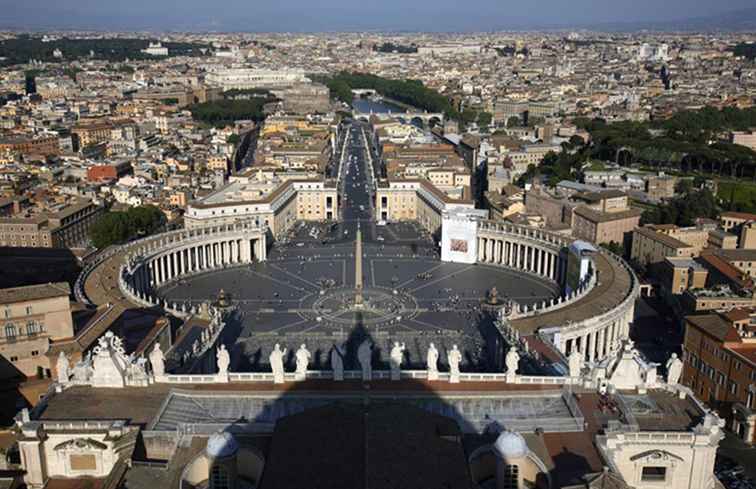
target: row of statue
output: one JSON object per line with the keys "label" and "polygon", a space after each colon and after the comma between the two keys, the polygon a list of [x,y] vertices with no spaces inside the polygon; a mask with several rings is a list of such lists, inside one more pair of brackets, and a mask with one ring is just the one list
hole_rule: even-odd
{"label": "row of statue", "polygon": [[[361,370],[361,376],[363,380],[372,380],[372,351],[374,344],[367,339],[358,346],[357,357]],[[276,343],[269,356],[269,363],[276,382],[283,382],[284,374],[284,362],[288,349],[282,347]],[[394,342],[389,355],[389,362],[392,379],[399,379],[401,366],[404,361],[404,355],[406,348],[406,343]],[[344,380],[344,362],[345,352],[342,346],[334,345],[330,353],[330,361],[334,380]],[[296,367],[295,374],[298,379],[303,379],[306,374],[312,355],[304,343],[294,354]],[[426,363],[429,379],[434,380],[438,378],[438,368],[439,352],[435,345],[430,343],[426,357]],[[459,366],[462,360],[462,355],[456,344],[446,353],[451,375],[459,376]],[[221,366],[219,361],[219,372]]]}
{"label": "row of statue", "polygon": [[[91,353],[71,368],[68,358],[64,352],[60,352],[56,363],[58,383],[64,385],[74,382],[106,387],[116,387],[130,385],[146,385],[152,381],[158,381],[166,375],[164,355],[159,344],[155,344],[146,359],[125,354],[121,339],[109,332],[98,340],[98,344]],[[357,357],[361,370],[361,379],[368,381],[373,377],[372,366],[373,342],[367,339],[358,346]],[[276,344],[268,357],[275,383],[284,383],[284,363],[288,350]],[[391,380],[399,380],[406,347],[404,343],[394,342],[389,353]],[[345,348],[335,344],[329,353],[334,380],[340,381],[344,379]],[[296,366],[295,375],[296,380],[305,380],[312,355],[304,343],[294,353]],[[450,382],[459,382],[462,354],[456,344],[446,352]],[[682,361],[674,352],[666,363],[666,384],[673,387],[679,383],[683,367]],[[426,355],[427,380],[439,380],[438,362],[441,354],[434,344],[430,343]],[[570,378],[582,378],[585,356],[578,348],[573,348],[567,359]],[[230,355],[225,345],[220,345],[216,351],[216,362],[219,378],[228,380]],[[521,358],[516,348],[511,347],[505,357],[506,372],[508,379],[517,374]],[[632,342],[628,340],[617,350],[615,363],[622,357],[626,358],[637,357]],[[656,364],[644,364],[643,371],[644,382],[648,386],[656,385]],[[602,364],[590,369],[601,368]]]}

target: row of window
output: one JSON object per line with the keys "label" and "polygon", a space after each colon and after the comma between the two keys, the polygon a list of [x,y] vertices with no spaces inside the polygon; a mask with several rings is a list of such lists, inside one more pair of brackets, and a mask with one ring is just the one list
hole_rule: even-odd
{"label": "row of window", "polygon": [[21,334],[25,333],[28,335],[33,335],[41,333],[44,331],[43,324],[37,321],[28,321],[25,326],[18,326],[13,323],[7,323],[3,329],[5,339],[6,338],[14,338]]}
{"label": "row of window", "polygon": [[[15,363],[19,361],[19,357],[17,355],[13,355],[9,357],[9,360],[13,363]],[[37,350],[32,350],[30,353],[31,358],[32,357],[38,357],[40,352]]]}
{"label": "row of window", "polygon": [[[33,314],[33,310],[32,306],[26,306],[25,309],[25,316],[29,316]],[[11,309],[7,306],[4,310],[4,318],[7,318],[6,319],[11,317]]]}

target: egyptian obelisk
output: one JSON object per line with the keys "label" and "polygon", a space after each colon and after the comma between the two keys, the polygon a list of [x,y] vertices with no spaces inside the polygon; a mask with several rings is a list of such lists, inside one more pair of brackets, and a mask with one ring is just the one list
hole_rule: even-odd
{"label": "egyptian obelisk", "polygon": [[358,226],[356,234],[355,257],[355,300],[354,307],[359,309],[363,307],[363,285],[362,262],[362,238],[360,224],[358,221]]}

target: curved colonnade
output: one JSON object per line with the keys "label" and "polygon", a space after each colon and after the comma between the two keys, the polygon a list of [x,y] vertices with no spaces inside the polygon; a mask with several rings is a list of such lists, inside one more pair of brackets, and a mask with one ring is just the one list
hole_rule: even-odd
{"label": "curved colonnade", "polygon": [[[105,292],[105,297],[120,295],[128,302],[144,307],[159,306],[177,317],[185,317],[196,311],[182,304],[168,304],[155,291],[172,281],[196,274],[266,260],[266,229],[252,221],[229,225],[220,225],[171,232],[143,239],[118,248],[104,255],[85,270],[76,286],[76,294],[79,299],[91,303],[84,290],[92,290],[93,285],[84,285],[90,274],[100,268],[113,270],[113,292]],[[638,281],[633,272],[623,260],[603,250],[590,255],[590,271],[576,287],[560,297],[528,307],[517,307],[508,318],[508,326],[517,336],[538,335],[566,357],[576,348],[585,355],[586,361],[599,361],[620,347],[621,341],[629,337],[629,330],[633,317],[635,300],[639,293]],[[505,267],[555,283],[564,289],[571,238],[528,227],[492,221],[480,221],[477,232],[477,262],[483,265]]]}
{"label": "curved colonnade", "polygon": [[219,269],[243,265],[266,259],[266,230],[251,221],[237,224],[219,225],[185,230],[169,236],[159,235],[156,240],[140,245],[129,247],[127,257],[120,270],[119,279],[119,288],[133,301],[144,306],[162,305],[164,309],[173,314],[182,317],[191,312],[184,304],[169,304],[159,298],[155,292],[158,288],[180,278]]}
{"label": "curved colonnade", "polygon": [[98,285],[94,277],[99,269],[115,269],[114,277],[107,276],[105,281],[118,282],[108,287],[112,292],[105,291],[105,298],[112,296],[114,303],[121,299],[115,292],[115,287],[127,301],[142,307],[162,306],[166,311],[179,317],[184,317],[190,312],[185,305],[167,303],[158,297],[156,290],[172,281],[195,274],[267,260],[267,229],[253,221],[224,225],[217,225],[169,232],[146,238],[118,247],[102,255],[82,272],[75,287],[76,299],[89,304],[96,302],[100,305],[104,300],[91,300],[90,294],[104,280],[100,276]]}
{"label": "curved colonnade", "polygon": [[[590,255],[591,266],[588,274],[576,288],[556,299],[537,304],[529,309],[516,309],[509,319],[509,325],[517,336],[536,334],[553,345],[562,355],[568,356],[574,348],[583,353],[586,361],[599,361],[620,347],[621,342],[629,337],[629,330],[633,319],[635,302],[639,294],[638,280],[625,261],[600,248],[596,253]],[[536,276],[556,283],[564,289],[567,273],[568,253],[567,248],[575,241],[570,238],[541,230],[507,223],[483,221],[478,226],[477,263],[505,267]]]}

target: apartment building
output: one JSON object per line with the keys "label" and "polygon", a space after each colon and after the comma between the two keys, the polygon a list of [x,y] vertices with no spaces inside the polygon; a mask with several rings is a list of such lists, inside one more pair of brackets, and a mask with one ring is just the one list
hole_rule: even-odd
{"label": "apartment building", "polygon": [[51,369],[51,360],[45,355],[53,341],[72,337],[74,333],[69,297],[71,292],[69,285],[63,282],[31,286],[0,289],[0,354],[22,374],[28,377],[36,376],[48,376]]}
{"label": "apartment building", "polygon": [[733,310],[723,313],[690,316],[685,318],[686,330],[683,346],[684,367],[681,381],[695,392],[697,396],[719,411],[726,418],[730,428],[740,439],[749,444],[756,444],[756,315],[752,308]]}
{"label": "apartment building", "polygon": [[59,140],[57,136],[50,136],[28,137],[19,136],[19,137],[0,138],[0,153],[6,152],[13,155],[17,154],[26,156],[31,155],[58,155],[60,152]]}
{"label": "apartment building", "polygon": [[454,208],[463,208],[474,209],[474,202],[468,198],[456,199],[451,197],[426,180],[399,180],[386,182],[379,185],[376,191],[376,219],[386,221],[396,221],[417,220],[429,233],[435,233],[441,228],[443,211]]}
{"label": "apartment building", "polygon": [[267,225],[273,236],[281,237],[299,220],[310,221],[326,221],[336,219],[338,215],[338,192],[336,187],[329,182],[314,180],[282,180],[254,181],[247,178],[233,182],[213,193],[199,200],[189,203],[184,219],[186,228],[194,228],[214,224],[226,224],[253,219],[262,225]]}
{"label": "apartment building", "polygon": [[688,244],[666,234],[649,227],[641,227],[634,230],[632,235],[631,258],[640,264],[647,265],[659,263],[669,257],[674,258],[690,258],[696,255],[696,248]]}
{"label": "apartment building", "polygon": [[73,248],[85,245],[88,239],[88,232],[91,227],[104,213],[104,207],[89,200],[83,199],[69,204],[42,210],[35,207],[29,208],[18,214],[0,218],[0,246],[36,247],[49,248]]}
{"label": "apartment building", "polygon": [[739,212],[732,212],[728,211],[720,214],[720,225],[725,231],[729,231],[734,228],[751,221],[756,221],[756,214],[747,213]]}
{"label": "apartment building", "polygon": [[730,137],[730,143],[736,144],[748,147],[752,150],[756,151],[756,133],[753,129],[749,131],[735,131],[731,132]]}

